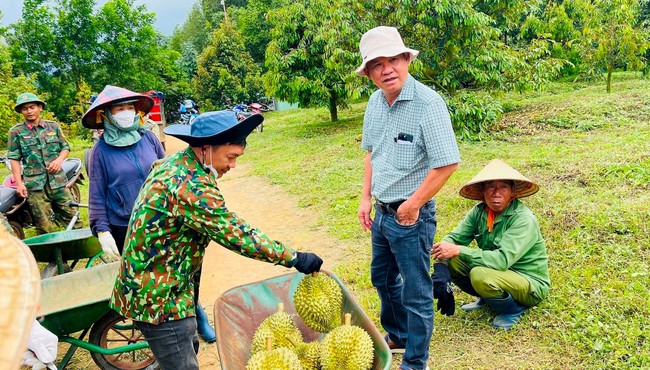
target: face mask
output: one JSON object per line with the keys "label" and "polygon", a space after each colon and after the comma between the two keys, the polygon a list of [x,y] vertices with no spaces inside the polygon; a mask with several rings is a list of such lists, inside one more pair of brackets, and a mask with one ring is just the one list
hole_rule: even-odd
{"label": "face mask", "polygon": [[203,165],[204,169],[211,171],[210,172],[216,180],[219,176],[218,171],[216,170],[212,164],[212,146],[210,146],[210,156],[209,154],[211,164],[210,165],[206,165],[205,162],[205,158]]}
{"label": "face mask", "polygon": [[136,113],[135,111],[127,110],[123,110],[113,115],[113,117],[119,127],[124,128],[128,128],[134,125],[136,118]]}

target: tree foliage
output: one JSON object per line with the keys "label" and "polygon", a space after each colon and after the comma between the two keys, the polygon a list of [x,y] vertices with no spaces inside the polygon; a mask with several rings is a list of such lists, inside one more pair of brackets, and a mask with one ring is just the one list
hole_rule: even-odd
{"label": "tree foliage", "polygon": [[294,2],[269,12],[269,22],[271,26],[271,41],[267,47],[266,58],[267,71],[264,76],[266,90],[269,95],[294,103],[298,103],[302,107],[324,106],[329,108],[331,120],[338,121],[338,108],[346,106],[350,96],[363,82],[359,79],[350,79],[354,69],[352,60],[354,53],[339,46],[345,36],[351,37],[358,33],[347,24],[335,22],[334,10],[343,14],[344,9],[337,4],[333,5],[331,1],[317,0],[310,0],[302,2]]}
{"label": "tree foliage", "polygon": [[14,76],[11,55],[7,46],[0,42],[0,147],[5,148],[7,143],[7,135],[9,128],[22,120],[22,116],[14,110],[16,97],[21,93],[26,92],[36,92],[34,79],[22,75]]}
{"label": "tree foliage", "polygon": [[175,62],[181,55],[165,47],[163,38],[153,29],[154,14],[148,12],[144,6],[134,6],[134,0],[111,0],[95,12],[96,0],[25,0],[22,17],[6,35],[14,63],[14,72],[34,75],[40,91],[49,94],[48,107],[60,119],[66,122],[76,119],[69,108],[77,104],[78,96],[83,84],[87,83],[93,91],[98,92],[107,84],[117,85],[137,91],[163,88],[180,79],[180,71]]}
{"label": "tree foliage", "polygon": [[584,6],[590,10],[591,15],[588,19],[584,33],[587,38],[591,43],[590,47],[586,49],[585,55],[592,64],[593,68],[606,73],[606,86],[607,92],[611,92],[611,82],[612,74],[615,68],[622,68],[636,70],[642,69],[646,62],[644,58],[648,45],[648,30],[637,24],[639,12],[639,2],[635,0],[597,0]]}
{"label": "tree foliage", "polygon": [[161,90],[178,100],[189,97],[202,101],[202,107],[222,107],[230,103],[255,100],[262,94],[308,107],[328,106],[332,121],[338,120],[338,111],[351,101],[367,96],[374,87],[368,79],[356,77],[353,72],[360,62],[358,43],[363,33],[378,25],[396,26],[409,46],[421,51],[410,69],[416,78],[441,92],[449,104],[456,130],[465,138],[480,138],[500,114],[502,108],[488,94],[505,90],[539,89],[558,76],[598,76],[605,73],[609,90],[614,69],[638,70],[647,66],[650,0],[418,0],[361,2],[354,0],[196,0],[185,22],[167,40],[153,29],[154,15],[133,0],[109,0],[97,11],[96,0],[24,0],[23,17],[6,32],[15,75],[32,75],[40,92],[48,94],[48,106],[63,120],[77,120],[74,108],[87,90],[97,92],[106,84],[119,85],[134,90]]}
{"label": "tree foliage", "polygon": [[204,49],[198,60],[198,66],[196,75],[193,81],[194,89],[199,99],[204,100],[209,100],[211,104],[224,107],[232,103],[245,102],[252,98],[261,88],[261,82],[258,69],[245,47],[241,34],[236,30],[231,22],[225,20],[220,28],[214,31],[211,37],[209,45]]}
{"label": "tree foliage", "polygon": [[146,91],[151,89],[160,90],[169,84],[172,80],[177,78],[180,71],[175,64],[170,62],[179,58],[180,54],[165,48],[162,38],[157,35],[153,26],[154,14],[148,12],[144,5],[134,6],[134,0],[112,0],[104,5],[97,16],[98,37],[101,48],[98,53],[94,83],[100,85],[112,84],[138,91]]}
{"label": "tree foliage", "polygon": [[250,54],[253,59],[260,67],[264,68],[266,46],[271,42],[271,26],[267,18],[268,12],[281,6],[287,1],[281,0],[250,0],[245,8],[239,8],[232,11],[230,13],[243,37],[245,45]]}

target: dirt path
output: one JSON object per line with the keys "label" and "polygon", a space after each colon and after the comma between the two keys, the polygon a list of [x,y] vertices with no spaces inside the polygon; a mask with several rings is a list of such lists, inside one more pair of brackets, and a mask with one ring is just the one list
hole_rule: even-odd
{"label": "dirt path", "polygon": [[[325,262],[322,268],[331,269],[335,263],[343,258],[336,240],[328,236],[323,228],[315,225],[315,218],[310,210],[298,207],[298,198],[285,192],[280,186],[269,184],[265,179],[251,175],[250,166],[239,165],[219,180],[219,188],[223,193],[228,207],[253,226],[259,228],[272,238],[286,242],[296,249],[316,252]],[[292,270],[242,257],[212,243],[207,250],[203,265],[200,298],[213,323],[213,310],[214,304],[219,295],[230,288],[290,272]],[[208,344],[202,341],[199,356],[199,362],[202,369],[215,369],[219,367],[219,362],[216,344]],[[184,143],[167,135],[166,140],[167,154],[187,147]]]}

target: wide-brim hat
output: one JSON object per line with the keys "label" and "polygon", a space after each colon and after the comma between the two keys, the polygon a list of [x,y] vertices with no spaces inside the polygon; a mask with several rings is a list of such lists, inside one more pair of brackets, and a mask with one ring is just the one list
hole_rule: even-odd
{"label": "wide-brim hat", "polygon": [[106,85],[104,89],[97,96],[82,118],[82,123],[84,127],[91,129],[104,129],[103,119],[97,114],[101,111],[112,105],[123,103],[133,102],[137,111],[147,114],[151,110],[155,103],[151,97],[116,86]]}
{"label": "wide-brim hat", "polygon": [[367,62],[380,57],[391,57],[406,53],[410,53],[410,61],[414,60],[420,51],[412,49],[406,47],[397,29],[394,27],[379,26],[367,31],[361,38],[359,47],[362,58],[362,64],[355,70],[357,76],[366,76],[365,69]]}
{"label": "wide-brim hat", "polygon": [[18,113],[22,112],[21,111],[21,106],[28,103],[39,103],[42,107],[43,109],[45,106],[45,102],[40,99],[36,94],[28,92],[24,92],[26,93],[22,93],[17,96],[15,105],[14,110]]}
{"label": "wide-brim hat", "polygon": [[168,126],[164,129],[164,133],[175,137],[186,142],[193,147],[199,147],[205,145],[222,145],[227,143],[243,141],[264,119],[262,115],[258,114],[253,114],[242,121],[238,121],[235,112],[226,110],[201,113],[195,118],[190,125],[184,124],[177,124]]}
{"label": "wide-brim hat", "polygon": [[490,162],[464,186],[460,189],[459,194],[463,197],[476,200],[483,200],[482,187],[482,183],[490,181],[505,181],[509,180],[514,182],[514,187],[513,192],[514,198],[523,198],[534,194],[539,190],[539,186],[499,159],[495,159]]}

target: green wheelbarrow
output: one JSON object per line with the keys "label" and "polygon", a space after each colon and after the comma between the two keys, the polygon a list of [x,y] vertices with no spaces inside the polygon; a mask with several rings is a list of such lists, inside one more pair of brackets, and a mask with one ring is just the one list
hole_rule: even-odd
{"label": "green wheelbarrow", "polygon": [[[41,278],[47,278],[58,274],[58,275],[72,271],[76,264],[81,259],[89,258],[86,267],[90,267],[95,259],[99,257],[103,252],[98,239],[94,236],[89,228],[68,230],[44,234],[22,240],[31,250],[37,262],[43,262],[48,263],[41,273]],[[68,261],[73,261],[69,265]]]}
{"label": "green wheelbarrow", "polygon": [[[65,342],[71,345],[69,349],[57,367],[63,370],[78,348],[88,350],[97,366],[103,370],[116,370],[157,369],[158,365],[141,332],[135,328],[132,322],[113,311],[108,304],[120,264],[118,261],[68,273],[41,280],[42,290],[40,302],[42,319],[41,324],[58,337],[59,342]],[[81,331],[78,337],[71,336]],[[83,340],[89,332],[88,340]]]}
{"label": "green wheelbarrow", "polygon": [[[304,275],[299,273],[292,273],[233,288],[223,293],[216,301],[214,307],[215,327],[217,334],[217,344],[222,370],[245,370],[247,361],[250,357],[250,346],[255,331],[264,319],[276,312],[279,303],[283,303],[287,313],[294,315],[296,323],[306,342],[323,340],[324,334],[316,332],[305,325],[296,312],[292,298],[300,281]],[[383,336],[362,309],[356,300],[339,279],[332,273],[321,269],[321,273],[329,274],[339,285],[343,293],[343,313],[352,313],[352,324],[363,328],[369,333],[373,341],[375,351],[374,356],[373,370],[389,370],[391,366],[392,356]]]}

